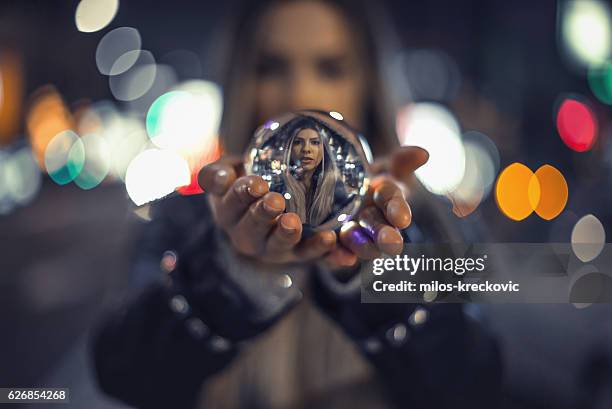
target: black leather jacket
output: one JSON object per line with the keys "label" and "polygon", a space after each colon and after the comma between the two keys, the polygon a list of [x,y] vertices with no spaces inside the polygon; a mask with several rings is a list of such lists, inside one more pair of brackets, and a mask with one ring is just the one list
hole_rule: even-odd
{"label": "black leather jacket", "polygon": [[[148,224],[140,243],[140,252],[135,264],[135,274],[149,283],[120,308],[106,317],[95,332],[92,341],[93,354],[99,385],[106,393],[134,406],[144,408],[189,408],[195,404],[202,382],[224,368],[240,350],[240,345],[273,325],[301,298],[299,290],[271,284],[260,274],[249,274],[248,267],[237,262],[223,236],[214,225],[205,195],[168,198],[156,204],[152,213],[153,221]],[[462,305],[442,304],[426,307],[413,304],[361,304],[359,287],[339,282],[327,272],[318,270],[310,275],[316,301],[322,311],[338,324],[373,364],[384,384],[389,387],[389,396],[402,408],[461,408],[496,407],[501,385],[500,359],[496,343],[481,326],[463,313]],[[160,267],[160,260],[166,250],[171,250],[171,265],[173,280]],[[428,320],[416,326],[411,320],[416,308],[426,309]],[[390,335],[399,324],[410,335],[397,339]]]}

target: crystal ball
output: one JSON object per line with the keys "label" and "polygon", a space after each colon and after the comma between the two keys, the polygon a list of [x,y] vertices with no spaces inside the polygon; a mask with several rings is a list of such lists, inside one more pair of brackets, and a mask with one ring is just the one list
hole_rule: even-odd
{"label": "crystal ball", "polygon": [[334,230],[353,219],[361,207],[370,182],[368,159],[371,159],[371,153],[365,139],[345,122],[340,114],[334,112],[328,113],[317,111],[302,111],[294,113],[290,113],[269,121],[257,129],[245,154],[245,168],[247,174],[260,176],[268,183],[270,190],[282,194],[286,202],[286,211],[296,213],[302,221],[305,234],[309,231]]}

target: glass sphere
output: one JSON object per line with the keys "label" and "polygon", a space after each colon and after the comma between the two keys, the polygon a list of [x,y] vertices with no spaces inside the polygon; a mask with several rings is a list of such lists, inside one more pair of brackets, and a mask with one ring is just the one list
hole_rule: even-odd
{"label": "glass sphere", "polygon": [[335,112],[327,113],[316,111],[302,111],[288,114],[267,122],[256,130],[245,158],[245,167],[247,174],[258,175],[268,182],[270,190],[282,194],[286,201],[286,211],[298,214],[304,226],[305,234],[310,230],[333,230],[352,219],[361,206],[370,183],[368,158],[372,157],[365,140],[344,122],[341,115]]}

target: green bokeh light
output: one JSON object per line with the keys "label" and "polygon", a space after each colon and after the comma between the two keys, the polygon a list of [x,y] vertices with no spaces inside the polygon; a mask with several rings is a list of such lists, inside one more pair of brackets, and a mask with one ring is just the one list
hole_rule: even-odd
{"label": "green bokeh light", "polygon": [[600,65],[592,67],[591,68],[588,73],[588,81],[592,92],[601,102],[612,106],[612,61],[608,61]]}
{"label": "green bokeh light", "polygon": [[60,185],[65,185],[71,182],[79,175],[83,168],[85,160],[85,151],[83,143],[75,132],[68,130],[60,133],[53,138],[47,146],[45,153],[45,164],[48,174],[54,182]]}
{"label": "green bokeh light", "polygon": [[167,108],[173,104],[176,101],[189,96],[189,94],[183,91],[170,91],[158,97],[151,105],[147,113],[146,120],[146,129],[149,137],[153,140],[164,131],[164,114]]}

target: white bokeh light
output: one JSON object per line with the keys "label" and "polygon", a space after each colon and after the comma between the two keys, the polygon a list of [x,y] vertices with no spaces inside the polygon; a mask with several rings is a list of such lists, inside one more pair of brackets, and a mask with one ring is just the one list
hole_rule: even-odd
{"label": "white bokeh light", "polygon": [[[141,97],[153,86],[156,77],[157,67],[153,54],[145,49],[138,51],[131,51],[127,53],[129,55],[134,54],[138,54],[136,63],[127,71],[119,75],[114,75],[109,78],[109,85],[111,92],[116,99],[122,101],[131,101]],[[122,58],[118,60],[119,65],[123,65]]]}
{"label": "white bokeh light", "polygon": [[84,135],[81,139],[85,150],[85,160],[83,168],[80,174],[76,177],[74,181],[76,185],[85,190],[91,189],[99,185],[107,177],[110,167],[110,148],[106,139],[102,136],[102,132],[97,133],[92,133]]}
{"label": "white bokeh light", "polygon": [[576,256],[583,262],[588,262],[596,258],[601,252],[605,244],[605,232],[602,222],[595,216],[590,214],[581,218],[575,225],[571,234],[571,246]]}
{"label": "white bokeh light", "polygon": [[29,147],[24,147],[12,154],[11,158],[7,162],[5,166],[5,181],[7,190],[11,196],[12,200],[20,205],[24,205],[30,202],[35,197],[41,186],[42,180],[39,168],[31,150]]}
{"label": "white bokeh light", "polygon": [[96,64],[101,74],[108,75],[118,75],[123,73],[132,67],[138,59],[139,55],[138,51],[141,49],[142,42],[140,34],[137,29],[130,27],[119,27],[105,34],[99,42],[96,51]]}
{"label": "white bokeh light", "polygon": [[453,197],[465,201],[472,202],[476,200],[479,201],[488,196],[491,190],[497,171],[493,160],[487,150],[478,144],[472,141],[464,142],[465,157],[466,159],[464,176],[460,184],[453,192]]}
{"label": "white bokeh light", "polygon": [[609,7],[603,2],[596,0],[573,0],[562,3],[561,20],[561,37],[566,50],[571,58],[583,65],[600,64],[610,57],[611,49],[611,20]]}
{"label": "white bokeh light", "polygon": [[173,192],[176,188],[190,184],[190,171],[187,162],[178,154],[169,150],[149,149],[140,153],[133,159],[128,167],[125,181],[128,194],[133,202],[139,206],[164,197]]}
{"label": "white bokeh light", "polygon": [[450,192],[457,188],[462,181],[465,171],[465,153],[461,138],[459,125],[451,113],[441,105],[433,103],[421,103],[410,105],[401,110],[398,116],[398,135],[402,146],[420,146],[429,152],[429,161],[415,172],[416,176],[427,189],[433,193],[442,195]]}
{"label": "white bokeh light", "polygon": [[98,31],[109,25],[117,13],[119,6],[119,0],[81,0],[76,9],[75,16],[75,21],[78,31],[89,33]]}
{"label": "white bokeh light", "polygon": [[109,173],[112,177],[124,180],[127,168],[132,159],[140,152],[145,149],[149,142],[142,120],[135,116],[125,114],[119,111],[111,101],[99,101],[91,106],[80,119],[79,126],[84,134],[95,133],[101,136],[106,141],[95,145],[101,149],[100,153],[105,157],[104,150],[108,150],[109,163]]}
{"label": "white bokeh light", "polygon": [[183,151],[187,149],[197,149],[212,144],[217,135],[220,123],[222,110],[222,96],[219,87],[215,84],[207,81],[193,80],[180,85],[173,90],[159,97],[151,106],[147,115],[147,131],[151,140],[156,146],[177,151]]}

